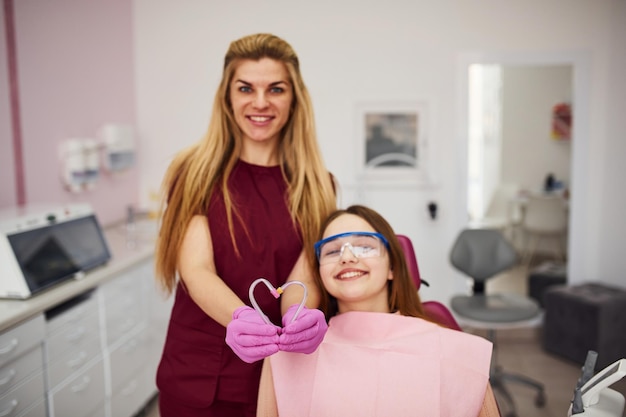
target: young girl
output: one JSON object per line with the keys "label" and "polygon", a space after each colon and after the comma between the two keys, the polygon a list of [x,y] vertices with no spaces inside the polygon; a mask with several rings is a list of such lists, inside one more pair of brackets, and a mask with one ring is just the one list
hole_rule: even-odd
{"label": "young girl", "polygon": [[323,287],[321,308],[330,322],[325,338],[313,355],[302,355],[280,352],[265,360],[259,395],[258,416],[426,416],[448,416],[453,417],[499,416],[498,410],[488,380],[492,345],[482,338],[442,327],[426,318],[405,261],[401,247],[391,226],[377,212],[362,206],[352,206],[347,209],[333,212],[323,225],[321,239],[315,245],[318,270],[317,281]]}

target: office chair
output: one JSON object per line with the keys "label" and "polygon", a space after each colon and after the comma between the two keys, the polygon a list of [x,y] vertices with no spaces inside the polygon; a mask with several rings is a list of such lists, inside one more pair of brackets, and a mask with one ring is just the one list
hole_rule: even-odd
{"label": "office chair", "polygon": [[[450,253],[450,261],[456,269],[473,279],[473,290],[471,295],[457,295],[451,299],[451,308],[461,325],[487,330],[487,337],[493,344],[493,350],[490,380],[494,393],[500,393],[501,399],[507,403],[509,411],[503,415],[507,417],[517,417],[513,398],[504,385],[504,381],[517,382],[537,390],[535,401],[536,407],[544,407],[546,400],[543,384],[522,375],[507,373],[497,363],[495,329],[502,329],[535,326],[541,321],[542,313],[538,304],[534,299],[516,294],[485,294],[485,285],[487,280],[512,267],[517,263],[517,254],[514,248],[500,231],[491,229],[464,229],[457,238]],[[503,410],[503,404],[498,405]]]}
{"label": "office chair", "polygon": [[565,250],[562,248],[563,244],[562,240],[566,236],[568,216],[565,200],[562,197],[550,195],[544,196],[536,196],[530,195],[524,210],[522,228],[526,235],[526,241],[524,252],[525,264],[530,265],[540,242],[548,238],[553,239],[554,243],[554,252],[558,260],[565,261]]}
{"label": "office chair", "polygon": [[[452,314],[444,304],[436,301],[423,301],[422,304],[427,315],[432,320],[449,328],[452,329],[461,331],[461,328]],[[410,239],[404,235],[397,235],[397,237],[403,250],[408,269],[419,292],[419,290],[423,281],[420,274],[414,248]]]}

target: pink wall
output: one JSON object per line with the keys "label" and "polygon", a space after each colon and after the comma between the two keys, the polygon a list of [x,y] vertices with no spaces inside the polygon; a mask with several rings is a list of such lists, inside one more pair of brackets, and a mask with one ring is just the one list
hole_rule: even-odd
{"label": "pink wall", "polygon": [[17,201],[16,197],[13,154],[10,105],[6,40],[6,33],[4,7],[0,7],[0,207],[14,206]]}
{"label": "pink wall", "polygon": [[69,138],[96,138],[101,126],[108,123],[136,124],[134,81],[132,16],[132,2],[125,0],[15,0],[15,23],[25,175],[26,203],[55,203],[88,202],[94,207],[101,222],[107,224],[122,218],[128,204],[136,205],[138,198],[138,176],[136,167],[115,177],[102,173],[94,190],[76,194],[66,191],[60,180],[61,169],[58,154],[59,144]]}

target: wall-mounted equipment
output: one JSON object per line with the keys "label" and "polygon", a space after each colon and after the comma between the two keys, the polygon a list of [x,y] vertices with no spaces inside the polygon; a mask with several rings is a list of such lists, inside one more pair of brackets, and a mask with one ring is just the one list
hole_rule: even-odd
{"label": "wall-mounted equipment", "polygon": [[[61,175],[64,186],[70,191],[76,193],[83,191],[86,188],[92,188],[98,177],[99,171],[99,165],[97,155],[97,146],[94,140],[73,138],[66,140],[60,144],[59,150],[59,154],[61,165]],[[95,160],[92,156],[95,151]]]}
{"label": "wall-mounted equipment", "polygon": [[106,124],[100,130],[99,134],[103,150],[104,169],[109,172],[116,173],[125,171],[135,165],[135,148],[134,129],[130,125],[112,124]]}
{"label": "wall-mounted equipment", "polygon": [[63,141],[59,147],[59,155],[61,163],[61,175],[64,186],[70,191],[76,193],[94,189],[99,178],[101,172],[115,174],[126,171],[134,166],[136,157],[134,131],[133,126],[117,124],[106,124],[98,131],[98,139],[86,138],[73,138]]}

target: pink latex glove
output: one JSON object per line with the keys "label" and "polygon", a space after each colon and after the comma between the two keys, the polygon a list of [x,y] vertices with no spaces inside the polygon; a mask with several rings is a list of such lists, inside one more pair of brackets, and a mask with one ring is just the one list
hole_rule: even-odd
{"label": "pink latex glove", "polygon": [[226,326],[226,342],[237,355],[240,358],[247,363],[251,363],[259,360],[278,352],[279,348],[279,327],[272,325],[266,323],[258,312],[249,306],[241,306],[233,312],[233,320]]}
{"label": "pink latex glove", "polygon": [[294,322],[290,322],[299,305],[296,304],[289,307],[282,319],[283,327],[282,331],[280,335],[279,348],[281,351],[305,353],[309,354],[315,351],[323,339],[328,327],[323,313],[317,309],[308,309],[304,306]]}

